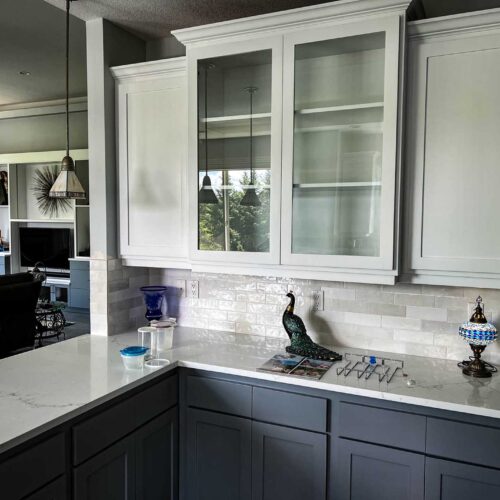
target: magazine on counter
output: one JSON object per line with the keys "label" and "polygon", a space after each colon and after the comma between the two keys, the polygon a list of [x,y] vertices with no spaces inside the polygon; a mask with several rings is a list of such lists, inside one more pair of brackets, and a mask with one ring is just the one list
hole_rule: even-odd
{"label": "magazine on counter", "polygon": [[287,353],[283,354],[276,354],[259,368],[258,370],[262,371],[292,375],[304,378],[319,380],[329,369],[332,366],[333,362],[314,359]]}

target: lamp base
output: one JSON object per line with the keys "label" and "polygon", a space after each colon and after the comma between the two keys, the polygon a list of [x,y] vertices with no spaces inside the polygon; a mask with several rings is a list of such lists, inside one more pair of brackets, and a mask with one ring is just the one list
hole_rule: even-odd
{"label": "lamp base", "polygon": [[486,346],[482,346],[478,345],[470,344],[472,350],[475,355],[470,357],[470,360],[465,360],[457,364],[461,368],[464,375],[471,376],[477,378],[490,378],[492,374],[497,372],[497,368],[481,359],[481,354],[484,350]]}

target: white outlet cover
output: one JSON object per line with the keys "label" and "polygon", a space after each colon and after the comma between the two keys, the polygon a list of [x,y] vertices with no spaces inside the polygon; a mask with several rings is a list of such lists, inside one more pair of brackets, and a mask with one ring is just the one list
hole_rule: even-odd
{"label": "white outlet cover", "polygon": [[199,282],[196,280],[191,280],[186,284],[188,284],[187,289],[187,293],[190,298],[199,298]]}

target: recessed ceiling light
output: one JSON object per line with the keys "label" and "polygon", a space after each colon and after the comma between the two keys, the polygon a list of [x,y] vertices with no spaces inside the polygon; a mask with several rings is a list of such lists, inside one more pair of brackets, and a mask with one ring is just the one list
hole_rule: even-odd
{"label": "recessed ceiling light", "polygon": [[18,73],[22,76],[30,76],[31,74],[31,72],[27,71],[21,71]]}

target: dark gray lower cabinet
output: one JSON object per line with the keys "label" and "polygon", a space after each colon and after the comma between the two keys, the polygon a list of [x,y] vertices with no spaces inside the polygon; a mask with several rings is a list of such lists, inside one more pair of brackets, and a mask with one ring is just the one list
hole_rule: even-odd
{"label": "dark gray lower cabinet", "polygon": [[177,408],[173,408],[144,426],[135,433],[136,453],[136,482],[137,500],[174,500],[178,498],[178,415]]}
{"label": "dark gray lower cabinet", "polygon": [[66,481],[66,477],[63,476],[51,482],[47,485],[41,489],[25,498],[25,500],[63,500],[67,499]]}
{"label": "dark gray lower cabinet", "polygon": [[74,469],[74,500],[176,500],[178,496],[178,419],[177,406],[157,417],[136,431]]}
{"label": "dark gray lower cabinet", "polygon": [[324,500],[326,495],[327,461],[327,435],[257,422],[252,422],[252,500],[273,500],[277,499],[296,500]]}
{"label": "dark gray lower cabinet", "polygon": [[74,472],[74,500],[129,500],[135,498],[135,451],[134,440],[131,436],[123,439],[76,468]]}
{"label": "dark gray lower cabinet", "polygon": [[427,458],[425,468],[426,473],[425,494],[426,500],[470,500],[483,498],[486,499],[500,499],[500,470],[496,470],[478,466],[458,463],[450,461]]}
{"label": "dark gray lower cabinet", "polygon": [[189,408],[187,412],[187,465],[186,484],[187,496],[189,500],[251,500],[251,421],[240,417],[230,416]]}
{"label": "dark gray lower cabinet", "polygon": [[333,492],[332,497],[336,500],[424,500],[424,481],[425,459],[422,455],[344,439],[337,439],[334,444],[334,458],[335,464],[332,484]]}

